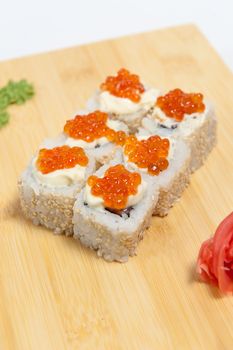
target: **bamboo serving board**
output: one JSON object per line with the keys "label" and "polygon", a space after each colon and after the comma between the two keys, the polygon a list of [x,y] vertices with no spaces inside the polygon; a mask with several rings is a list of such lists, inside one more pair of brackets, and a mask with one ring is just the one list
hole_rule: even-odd
{"label": "bamboo serving board", "polygon": [[[11,107],[11,122],[0,131],[0,204],[1,208],[0,229],[0,349],[9,350],[46,349],[112,349],[144,349],[233,349],[233,297],[222,298],[216,289],[196,281],[195,264],[201,242],[213,234],[218,224],[233,209],[233,79],[231,73],[196,27],[188,25],[63,50],[0,63],[0,87],[10,79],[16,80],[24,77],[35,84],[36,96],[24,106]],[[84,107],[84,102],[109,73],[113,73],[123,66],[137,73],[150,85],[167,89],[176,87],[202,92],[215,103],[218,117],[218,144],[203,167],[192,176],[191,183],[180,201],[170,212],[166,219],[154,218],[145,238],[139,245],[138,255],[125,264],[106,262],[71,238],[53,235],[49,230],[34,226],[23,217],[20,211],[16,182],[21,172],[43,139],[60,133],[64,123],[77,110]]]}

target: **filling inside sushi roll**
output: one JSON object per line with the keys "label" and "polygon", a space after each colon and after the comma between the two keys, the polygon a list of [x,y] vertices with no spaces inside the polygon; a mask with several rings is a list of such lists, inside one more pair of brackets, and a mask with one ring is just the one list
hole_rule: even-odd
{"label": "filling inside sushi roll", "polygon": [[96,96],[96,104],[99,106],[100,110],[104,111],[110,114],[119,115],[124,115],[128,116],[129,114],[136,113],[142,110],[147,111],[154,105],[154,102],[158,96],[159,93],[157,89],[148,89],[141,83],[138,75],[132,74],[127,70],[123,68],[119,70],[116,76],[108,76],[105,81],[100,85],[100,89]]}
{"label": "filling inside sushi roll", "polygon": [[90,176],[87,181],[84,194],[84,204],[97,210],[102,211],[106,210],[116,215],[129,217],[133,207],[141,201],[145,193],[147,187],[147,183],[143,179],[139,173],[135,172],[131,172],[125,168],[125,166],[121,164],[117,164],[108,168],[101,177],[94,175]]}
{"label": "filling inside sushi roll", "polygon": [[78,115],[73,119],[67,121],[64,127],[64,133],[66,138],[64,143],[70,146],[75,146],[82,147],[86,149],[91,149],[100,147],[109,143],[114,143],[118,145],[122,145],[124,143],[128,130],[127,126],[123,123],[119,121],[115,120],[110,120],[107,114],[98,110],[91,113],[84,115]]}
{"label": "filling inside sushi roll", "polygon": [[142,127],[150,133],[158,132],[162,135],[179,133],[187,137],[193,130],[201,126],[205,119],[209,111],[209,107],[204,102],[202,93],[186,93],[179,89],[174,89],[166,94],[158,97],[154,107],[142,121]]}
{"label": "filling inside sushi roll", "polygon": [[83,149],[79,147],[71,147],[64,145],[65,146],[56,147],[49,149],[44,148],[39,150],[38,156],[33,160],[33,164],[32,173],[35,179],[36,179],[42,184],[49,186],[68,186],[73,184],[84,180],[87,166],[89,162],[89,160]]}
{"label": "filling inside sushi roll", "polygon": [[154,135],[149,137],[143,136],[142,135],[140,139],[132,135],[127,138],[123,149],[124,159],[126,163],[127,163],[135,169],[145,172],[149,173],[151,175],[159,175],[163,171],[167,169],[169,165],[169,160],[172,156],[172,145],[171,141],[167,138],[162,138],[158,135]]}

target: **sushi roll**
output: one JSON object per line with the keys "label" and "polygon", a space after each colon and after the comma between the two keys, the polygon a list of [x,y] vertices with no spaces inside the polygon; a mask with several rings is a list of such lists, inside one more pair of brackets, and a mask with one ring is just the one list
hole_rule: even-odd
{"label": "sushi roll", "polygon": [[149,226],[153,209],[157,196],[156,186],[148,175],[130,171],[127,166],[115,161],[113,161],[100,168],[94,175],[89,177],[85,187],[78,195],[74,207],[74,215],[73,219],[74,227],[74,237],[80,240],[82,244],[97,251],[97,255],[102,257],[106,260],[113,261],[126,262],[130,256],[135,255],[137,246],[139,242],[143,237],[145,229]]}
{"label": "sushi roll", "polygon": [[132,74],[127,69],[120,69],[116,76],[111,76],[107,77],[95,94],[87,103],[87,108],[91,111],[98,109],[109,114],[112,119],[120,120],[127,124],[131,133],[134,133],[140,125],[142,119],[154,104],[159,92],[157,89],[147,88],[140,82],[139,76]]}
{"label": "sushi roll", "polygon": [[78,147],[71,147],[64,145],[59,147],[49,148],[44,148],[40,149],[34,158],[33,158],[19,181],[20,200],[23,213],[36,225],[42,225],[52,230],[57,234],[61,234],[72,235],[73,231],[72,217],[73,215],[73,207],[76,195],[84,185],[87,177],[95,171],[95,160],[89,156],[87,156],[82,148]]}
{"label": "sushi roll", "polygon": [[191,150],[190,165],[190,171],[193,172],[201,166],[216,143],[216,118],[214,109],[211,103],[203,99],[203,95],[199,93],[186,93],[179,89],[176,89],[169,92],[163,96],[159,96],[155,105],[144,119],[142,119],[141,126],[139,129],[139,135],[142,127],[143,133],[147,132],[148,135],[157,134],[166,137],[173,138],[179,138],[187,142]]}
{"label": "sushi roll", "polygon": [[124,163],[130,168],[141,173],[149,175],[159,188],[159,196],[154,205],[153,215],[161,216],[162,217],[168,214],[168,211],[181,196],[189,182],[190,176],[189,163],[190,165],[190,150],[187,144],[181,140],[174,140],[167,138],[163,138],[158,135],[146,136],[142,136],[138,137],[131,135],[126,140],[123,150]]}
{"label": "sushi roll", "polygon": [[[55,142],[58,146],[64,144],[71,147],[75,146],[85,148],[85,152],[95,158],[97,162],[101,165],[113,158],[117,147],[124,143],[129,128],[121,121],[109,119],[107,113],[95,111],[90,113],[76,115],[73,119],[68,120],[65,125],[63,133],[54,140],[52,140],[52,144]],[[50,142],[46,141],[46,147]]]}

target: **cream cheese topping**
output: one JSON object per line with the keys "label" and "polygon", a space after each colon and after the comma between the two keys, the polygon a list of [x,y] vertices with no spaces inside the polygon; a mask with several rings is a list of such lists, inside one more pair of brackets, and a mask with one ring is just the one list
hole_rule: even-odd
{"label": "cream cheese topping", "polygon": [[102,137],[91,142],[87,142],[83,140],[79,139],[75,139],[71,137],[67,137],[66,141],[65,139],[65,144],[71,147],[75,147],[75,146],[84,148],[85,149],[90,149],[94,148],[98,145],[103,145],[109,142],[107,138],[106,137]]}
{"label": "cream cheese topping", "polygon": [[107,122],[107,126],[112,129],[116,131],[123,131],[127,133],[128,131],[128,127],[122,122],[118,120],[108,119]]}
{"label": "cream cheese topping", "polygon": [[153,112],[152,117],[154,121],[158,124],[162,124],[169,128],[173,125],[180,123],[173,118],[168,117],[159,107],[155,107],[153,110]]}
{"label": "cream cheese topping", "polygon": [[100,108],[103,111],[108,113],[121,114],[128,114],[137,112],[142,109],[145,109],[145,111],[149,110],[154,104],[156,100],[159,95],[159,90],[155,89],[149,89],[142,93],[141,96],[141,100],[137,103],[134,102],[127,98],[123,98],[117,97],[109,93],[108,91],[100,92],[99,98],[99,102]]}
{"label": "cream cheese topping", "polygon": [[42,172],[37,169],[36,164],[36,159],[34,159],[32,167],[33,167],[32,172],[33,175],[39,182],[48,186],[54,187],[63,186],[68,186],[81,181],[84,180],[85,176],[86,168],[85,166],[76,165],[75,167],[66,169],[62,169],[56,170],[47,174],[43,174]]}
{"label": "cream cheese topping", "polygon": [[[94,142],[87,142],[83,140],[79,139],[77,139],[67,136],[66,141],[65,139],[65,144],[71,147],[77,146],[85,149],[89,149],[94,148],[98,145],[103,145],[107,143],[109,143],[109,141],[106,137],[102,137],[93,141]],[[117,120],[114,120],[108,119],[106,125],[107,123],[107,126],[115,131],[119,131],[121,130],[127,132],[128,132],[128,130],[127,126],[123,123]]]}
{"label": "cream cheese topping", "polygon": [[[90,207],[95,208],[95,209],[100,211],[104,211],[105,207],[104,206],[104,202],[103,198],[98,196],[94,196],[91,192],[91,187],[87,184],[86,184],[84,192],[84,200]],[[143,198],[147,188],[147,183],[142,179],[141,178],[141,183],[138,187],[137,194],[128,196],[128,200],[127,203],[126,208],[138,204],[142,199]]]}

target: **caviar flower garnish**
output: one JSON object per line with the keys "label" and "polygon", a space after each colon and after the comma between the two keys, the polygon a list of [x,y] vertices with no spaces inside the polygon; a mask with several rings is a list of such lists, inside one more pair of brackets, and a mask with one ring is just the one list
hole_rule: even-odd
{"label": "caviar flower garnish", "polygon": [[104,201],[104,207],[117,210],[121,210],[126,208],[129,195],[137,195],[138,187],[141,183],[141,176],[139,173],[133,172],[128,171],[123,165],[120,164],[109,168],[105,173],[103,178],[99,178],[93,175],[88,178],[88,184],[91,188],[92,195],[102,197]]}
{"label": "caviar flower garnish", "polygon": [[107,122],[108,116],[105,112],[96,111],[85,115],[78,115],[73,119],[67,121],[64,127],[64,132],[69,136],[75,139],[79,139],[89,143],[102,137],[106,137],[109,142],[113,142],[120,145],[123,145],[126,138],[125,132],[121,131],[116,131],[108,127]]}
{"label": "caviar flower garnish", "polygon": [[44,148],[40,150],[36,163],[37,168],[44,174],[47,174],[57,170],[73,168],[75,165],[86,166],[88,163],[88,159],[83,149],[79,147],[70,147],[65,145],[60,147],[56,147],[52,149],[48,149]]}
{"label": "caviar flower garnish", "polygon": [[200,93],[186,93],[179,89],[175,89],[162,96],[158,97],[156,104],[156,106],[160,108],[168,117],[176,119],[178,121],[182,121],[185,114],[200,113],[205,110],[205,106],[203,102],[203,95]]}
{"label": "caviar flower garnish", "polygon": [[134,136],[129,136],[126,140],[124,148],[124,152],[127,156],[129,162],[133,162],[140,168],[147,168],[148,172],[152,175],[159,175],[160,172],[167,169],[169,162],[167,159],[169,151],[170,143],[167,138],[162,139],[159,135],[154,135],[145,140],[139,140]]}
{"label": "caviar flower garnish", "polygon": [[116,76],[108,76],[105,81],[105,82],[100,85],[100,89],[103,91],[107,91],[111,94],[117,97],[130,99],[131,101],[135,103],[139,102],[141,98],[141,94],[145,91],[145,89],[143,85],[140,81],[139,76],[135,74],[132,74],[127,70],[123,68],[118,71],[118,72]]}

